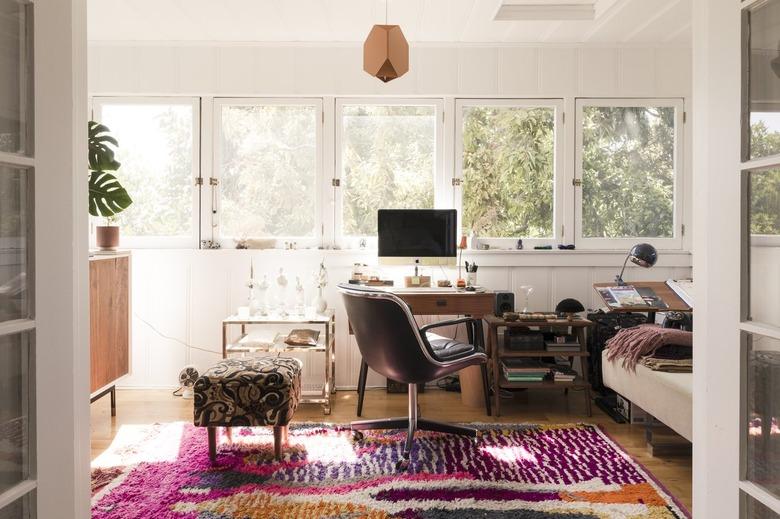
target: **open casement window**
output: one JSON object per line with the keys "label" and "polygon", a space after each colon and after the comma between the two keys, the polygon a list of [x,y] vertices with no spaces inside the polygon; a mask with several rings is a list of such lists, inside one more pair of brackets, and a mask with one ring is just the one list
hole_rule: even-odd
{"label": "open casement window", "polygon": [[477,237],[480,243],[502,248],[515,248],[521,238],[525,249],[538,245],[553,245],[561,238],[563,186],[563,101],[556,99],[464,99],[456,101],[455,140],[455,184],[461,184],[454,194],[454,206],[462,208],[459,214],[463,234]]}
{"label": "open casement window", "polygon": [[682,249],[683,153],[683,102],[679,99],[578,99],[576,105],[575,187],[575,222],[577,247],[583,249],[627,249],[639,242],[651,243],[659,249]]}
{"label": "open casement window", "polygon": [[223,247],[234,248],[238,240],[264,240],[267,246],[281,248],[288,244],[298,247],[316,247],[321,243],[322,235],[321,215],[322,201],[320,183],[322,176],[322,99],[302,99],[218,98],[214,100],[213,173],[218,182],[212,202],[214,206],[212,226]]}
{"label": "open casement window", "polygon": [[741,175],[742,236],[741,321],[742,352],[740,408],[740,476],[741,518],[746,519],[780,518],[780,421],[780,77],[777,72],[780,8],[779,0],[742,2],[743,43],[742,54],[742,154]]}
{"label": "open casement window", "polygon": [[450,208],[443,193],[448,192],[443,180],[443,131],[442,118],[443,102],[438,99],[338,99],[336,103],[335,212],[336,243],[343,248],[358,248],[362,242],[369,248],[376,248],[377,209],[407,209]]}
{"label": "open casement window", "polygon": [[[122,246],[137,248],[196,248],[198,244],[200,193],[196,181],[200,174],[200,102],[199,98],[155,97],[99,97],[93,99],[93,119],[108,127],[119,144],[116,150],[116,158],[122,164],[115,174],[133,200],[133,204],[117,216],[116,221],[120,228]],[[94,224],[103,225],[103,218],[93,218]]]}

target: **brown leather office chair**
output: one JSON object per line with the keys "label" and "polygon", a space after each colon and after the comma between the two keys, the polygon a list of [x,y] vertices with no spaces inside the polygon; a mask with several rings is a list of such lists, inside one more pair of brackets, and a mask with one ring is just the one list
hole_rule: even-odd
{"label": "brown leather office chair", "polygon": [[[386,377],[408,384],[408,417],[391,418],[351,422],[351,426],[357,440],[361,440],[363,430],[407,428],[408,432],[402,460],[398,464],[399,469],[407,469],[416,429],[476,437],[476,429],[418,418],[417,385],[432,381],[473,365],[487,366],[487,355],[477,347],[442,338],[450,343],[451,354],[445,358],[438,356],[426,333],[431,328],[462,323],[472,323],[474,319],[468,318],[443,321],[418,328],[410,309],[400,298],[388,292],[345,284],[338,287],[343,296],[348,317],[362,356],[367,366]],[[482,369],[487,399],[487,377]]]}

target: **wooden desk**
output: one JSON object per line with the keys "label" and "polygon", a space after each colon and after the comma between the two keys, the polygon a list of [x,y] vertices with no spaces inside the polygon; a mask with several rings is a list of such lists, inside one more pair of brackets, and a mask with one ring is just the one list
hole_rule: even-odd
{"label": "wooden desk", "polygon": [[[491,291],[480,292],[448,291],[431,288],[430,292],[426,291],[406,291],[402,288],[393,289],[389,287],[382,289],[399,297],[408,305],[414,315],[465,315],[481,319],[494,313],[495,305],[495,293]],[[483,386],[481,382],[481,371],[479,366],[473,366],[460,371],[461,397],[464,405],[473,406],[483,405],[484,401]],[[474,335],[471,328],[467,327],[470,343],[480,346],[484,346],[484,337],[480,330]],[[486,352],[490,357],[490,351],[486,348]],[[348,332],[352,334],[351,325]]]}
{"label": "wooden desk", "polygon": [[[567,393],[569,388],[580,388],[586,391],[586,404],[588,417],[592,415],[591,404],[591,388],[589,380],[589,372],[586,330],[592,325],[591,321],[580,319],[570,321],[563,319],[551,321],[515,321],[509,322],[492,314],[483,317],[488,326],[488,349],[492,371],[492,386],[494,394],[493,412],[496,417],[500,416],[500,389],[564,389]],[[546,357],[569,357],[570,364],[575,357],[580,357],[581,363],[582,375],[569,382],[547,380],[539,382],[510,382],[505,379],[500,365],[502,357],[529,357],[533,358]],[[537,328],[541,331],[571,330],[572,334],[576,337],[580,347],[580,351],[552,352],[545,350],[523,351],[513,351],[505,349],[498,341],[498,331],[500,327],[508,328]]]}

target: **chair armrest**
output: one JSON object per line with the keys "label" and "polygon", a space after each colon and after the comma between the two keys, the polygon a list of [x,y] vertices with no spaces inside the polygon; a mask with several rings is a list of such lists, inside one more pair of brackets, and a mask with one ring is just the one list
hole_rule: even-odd
{"label": "chair armrest", "polygon": [[460,318],[440,321],[422,326],[420,329],[420,333],[423,335],[429,330],[435,328],[441,327],[461,324],[466,323],[473,323],[480,322],[482,319],[471,317]]}

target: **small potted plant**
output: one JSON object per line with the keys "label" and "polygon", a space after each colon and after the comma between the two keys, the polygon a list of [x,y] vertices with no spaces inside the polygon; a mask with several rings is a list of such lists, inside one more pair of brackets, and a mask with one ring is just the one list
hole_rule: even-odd
{"label": "small potted plant", "polygon": [[89,196],[89,215],[106,218],[106,225],[96,227],[96,245],[101,250],[115,250],[119,244],[119,227],[115,225],[117,215],[132,204],[132,199],[111,171],[117,171],[121,164],[115,158],[113,148],[118,147],[118,143],[115,138],[111,136],[109,128],[94,121],[88,121],[88,132]]}

